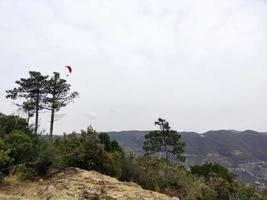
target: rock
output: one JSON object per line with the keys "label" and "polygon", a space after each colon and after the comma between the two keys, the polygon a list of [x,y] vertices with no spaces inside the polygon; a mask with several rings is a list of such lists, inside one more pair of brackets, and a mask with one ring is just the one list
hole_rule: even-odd
{"label": "rock", "polygon": [[[4,190],[0,192],[0,199],[3,200],[13,199],[16,200],[20,199],[35,200],[63,200],[84,200],[88,199],[95,200],[180,200],[175,197],[170,197],[166,195],[151,191],[145,190],[135,183],[127,182],[121,182],[114,178],[106,176],[94,171],[89,171],[83,170],[76,168],[69,168],[61,172],[54,174],[51,178],[41,181],[26,183],[19,186],[15,186],[14,190]],[[16,191],[25,195],[19,197],[11,191]]]}

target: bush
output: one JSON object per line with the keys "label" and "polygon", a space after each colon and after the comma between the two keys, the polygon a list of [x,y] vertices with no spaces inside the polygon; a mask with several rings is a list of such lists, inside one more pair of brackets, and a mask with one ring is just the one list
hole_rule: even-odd
{"label": "bush", "polygon": [[202,187],[202,192],[200,193],[202,193],[201,198],[198,199],[209,200],[217,200],[218,198],[217,199],[218,195],[217,192],[208,186],[206,185]]}
{"label": "bush", "polygon": [[14,159],[10,156],[11,152],[11,149],[8,149],[6,143],[5,144],[4,140],[0,139],[0,169],[7,168]]}
{"label": "bush", "polygon": [[228,181],[228,182],[232,182],[234,178],[234,176],[233,174],[229,172],[229,170],[222,166],[216,163],[209,162],[202,165],[198,165],[191,167],[191,173],[198,176],[202,176],[207,180],[211,177],[220,177]]}
{"label": "bush", "polygon": [[30,161],[32,146],[33,146],[31,137],[21,131],[18,131],[14,130],[14,131],[4,137],[4,142],[6,147],[6,151],[9,152],[9,156],[12,157],[12,164],[17,164]]}
{"label": "bush", "polygon": [[104,133],[98,134],[90,126],[86,131],[82,131],[80,135],[73,133],[62,138],[58,138],[55,142],[44,137],[31,134],[25,126],[25,121],[13,116],[7,116],[0,114],[0,184],[16,184],[21,181],[34,179],[34,177],[46,175],[52,169],[61,169],[70,166],[79,167],[88,170],[95,170],[105,174],[119,178],[123,181],[130,181],[135,182],[142,186],[143,188],[165,193],[171,196],[177,196],[182,200],[232,200],[236,199],[249,200],[267,200],[267,188],[261,192],[253,185],[245,185],[234,179],[234,175],[225,168],[217,164],[211,163],[207,163],[200,166],[191,167],[191,172],[166,159],[147,156],[142,157],[138,157],[132,154],[125,156],[121,148],[115,140],[111,141],[108,135]]}
{"label": "bush", "polygon": [[31,167],[27,167],[26,165],[21,165],[16,167],[12,170],[15,171],[12,173],[16,174],[19,180],[20,181],[31,180],[35,179],[33,178],[36,177],[37,174],[36,173]]}
{"label": "bush", "polygon": [[103,165],[101,170],[100,168],[100,172],[105,174],[111,176],[118,178],[121,176],[122,172],[122,154],[121,156],[120,152],[116,152],[110,153],[112,152],[106,152],[103,158]]}
{"label": "bush", "polygon": [[105,174],[114,176],[119,177],[121,173],[121,160],[123,156],[123,152],[122,152],[121,148],[112,141],[110,139],[106,134],[102,134],[98,135],[90,126],[86,131],[81,130],[81,134],[78,138],[76,133],[73,133],[65,137],[61,140],[57,142],[60,153],[62,156],[67,155],[69,156],[64,157],[64,161],[67,166],[73,166],[88,170],[95,170]]}
{"label": "bush", "polygon": [[42,138],[35,138],[34,143],[34,148],[33,161],[30,165],[35,171],[37,175],[43,176],[46,175],[51,168],[55,168],[60,169],[64,167],[65,166],[62,157],[60,157],[59,150],[53,143],[51,140]]}
{"label": "bush", "polygon": [[109,136],[107,135],[109,134],[104,133],[100,133],[99,135],[98,133],[99,142],[103,144],[104,144],[105,150],[108,152],[119,152],[123,157],[124,155],[124,153],[122,149],[117,142],[118,141],[113,140],[111,141]]}
{"label": "bush", "polygon": [[4,177],[3,173],[0,172],[0,186],[4,184]]}
{"label": "bush", "polygon": [[127,181],[131,181],[137,183],[146,189],[159,191],[172,196],[177,196],[183,199],[195,200],[196,199],[204,199],[202,194],[204,190],[203,188],[207,188],[208,187],[204,182],[197,178],[193,176],[187,171],[183,167],[179,167],[176,165],[165,159],[153,157],[145,156],[147,157],[137,157],[131,154],[127,158],[126,156],[123,166],[123,172],[120,180]]}
{"label": "bush", "polygon": [[13,130],[21,131],[28,134],[30,131],[27,126],[27,124],[26,120],[17,116],[10,115],[10,116],[0,113],[0,137],[4,137],[5,135],[10,134]]}

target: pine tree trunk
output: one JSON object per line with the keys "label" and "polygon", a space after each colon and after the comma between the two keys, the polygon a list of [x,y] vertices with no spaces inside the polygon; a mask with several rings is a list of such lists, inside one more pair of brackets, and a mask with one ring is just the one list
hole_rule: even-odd
{"label": "pine tree trunk", "polygon": [[40,96],[39,95],[39,91],[37,91],[36,98],[36,103],[35,108],[36,106],[36,110],[35,113],[36,111],[35,116],[35,128],[34,133],[37,134],[38,129],[38,125],[39,111],[39,100]]}
{"label": "pine tree trunk", "polygon": [[54,106],[52,106],[51,116],[50,127],[50,132],[49,136],[50,134],[50,139],[51,139],[53,134],[54,120],[54,109],[55,111]]}
{"label": "pine tree trunk", "polygon": [[30,116],[30,112],[28,110],[28,112],[27,115],[28,113],[27,120],[27,128],[29,128],[29,124]]}
{"label": "pine tree trunk", "polygon": [[56,92],[56,85],[57,79],[55,76],[55,79],[53,89],[53,95],[52,99],[53,97],[52,101],[51,114],[50,128],[50,132],[49,136],[50,134],[50,139],[52,139],[53,133],[54,122],[55,108]]}

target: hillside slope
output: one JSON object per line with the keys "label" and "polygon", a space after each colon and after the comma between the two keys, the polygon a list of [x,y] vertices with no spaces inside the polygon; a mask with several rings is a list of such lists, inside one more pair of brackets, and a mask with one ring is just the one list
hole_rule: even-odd
{"label": "hillside slope", "polygon": [[69,168],[62,172],[56,174],[46,180],[38,180],[40,181],[26,183],[21,185],[8,188],[0,188],[0,199],[3,200],[63,200],[83,200],[87,199],[92,200],[139,200],[143,199],[150,200],[180,200],[175,197],[172,198],[163,194],[142,189],[141,187],[134,183],[126,182],[121,182],[114,178],[106,176],[94,171],[89,171],[83,170],[76,168]]}
{"label": "hillside slope", "polygon": [[[246,182],[253,182],[258,181],[267,183],[267,134],[248,130],[243,132],[228,130],[219,130],[217,131],[210,131],[203,134],[200,134],[192,132],[181,132],[182,140],[186,142],[185,154],[187,158],[186,163],[187,166],[200,164],[206,161],[213,161],[223,165],[238,175],[238,178]],[[116,140],[127,152],[134,152],[140,155],[144,153],[143,148],[144,136],[148,131],[123,131],[121,132],[112,132],[108,133],[111,138]]]}

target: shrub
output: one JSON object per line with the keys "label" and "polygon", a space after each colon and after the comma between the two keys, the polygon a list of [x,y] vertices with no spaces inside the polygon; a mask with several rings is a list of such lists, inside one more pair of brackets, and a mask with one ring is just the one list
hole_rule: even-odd
{"label": "shrub", "polygon": [[16,131],[16,130],[11,133],[5,136],[4,138],[4,142],[6,147],[6,151],[10,152],[8,156],[12,157],[12,164],[18,164],[22,162],[26,162],[30,160],[31,151],[32,147],[32,139],[28,135],[21,131]]}
{"label": "shrub", "polygon": [[86,131],[81,130],[81,134],[78,138],[76,133],[73,133],[65,137],[61,140],[57,141],[58,147],[62,156],[69,155],[69,156],[64,157],[64,161],[67,166],[73,166],[88,170],[95,170],[105,174],[114,176],[119,177],[121,173],[121,160],[123,156],[123,153],[120,146],[112,141],[110,139],[106,134],[102,134],[98,135],[90,126]]}
{"label": "shrub", "polygon": [[228,182],[232,182],[234,178],[234,176],[233,174],[229,172],[229,170],[222,166],[216,163],[209,162],[202,165],[198,165],[191,167],[191,173],[198,176],[202,176],[207,180],[211,177],[220,177],[228,181]]}
{"label": "shrub", "polygon": [[147,156],[143,157],[137,157],[132,154],[125,158],[123,166],[123,172],[120,180],[126,181],[130,181],[135,182],[142,186],[144,189],[154,190],[165,193],[172,196],[177,196],[182,199],[186,199],[193,200],[202,198],[203,187],[208,187],[199,179],[193,176],[187,171],[183,167],[179,167],[176,165],[165,159]]}
{"label": "shrub", "polygon": [[14,171],[13,173],[17,175],[17,176],[20,181],[29,180],[33,180],[36,175],[37,175],[35,171],[30,167],[25,166],[27,165],[20,165],[16,167],[12,170]]}
{"label": "shrub", "polygon": [[11,149],[8,149],[6,144],[1,138],[0,141],[0,169],[7,168],[9,165],[14,159],[10,156],[11,152]]}
{"label": "shrub", "polygon": [[109,134],[104,133],[100,133],[99,135],[98,133],[99,142],[103,144],[104,144],[105,150],[108,152],[119,152],[123,157],[124,155],[124,153],[122,149],[117,142],[118,141],[113,140],[111,141],[109,136],[107,135]]}
{"label": "shrub", "polygon": [[64,158],[60,157],[58,148],[55,146],[51,140],[42,138],[35,138],[33,161],[30,165],[35,171],[37,175],[42,175],[40,176],[46,175],[51,168],[59,168],[59,169],[64,167],[63,159]]}
{"label": "shrub", "polygon": [[3,173],[0,172],[0,186],[4,184],[4,177]]}
{"label": "shrub", "polygon": [[209,187],[209,186],[206,185],[202,187],[201,198],[198,199],[209,200],[215,200],[219,199],[217,197],[218,195],[216,191]]}
{"label": "shrub", "polygon": [[10,115],[10,116],[0,113],[0,137],[4,137],[5,135],[9,134],[13,131],[16,130],[21,131],[25,133],[29,133],[30,131],[27,126],[27,124],[26,120],[17,116]]}

